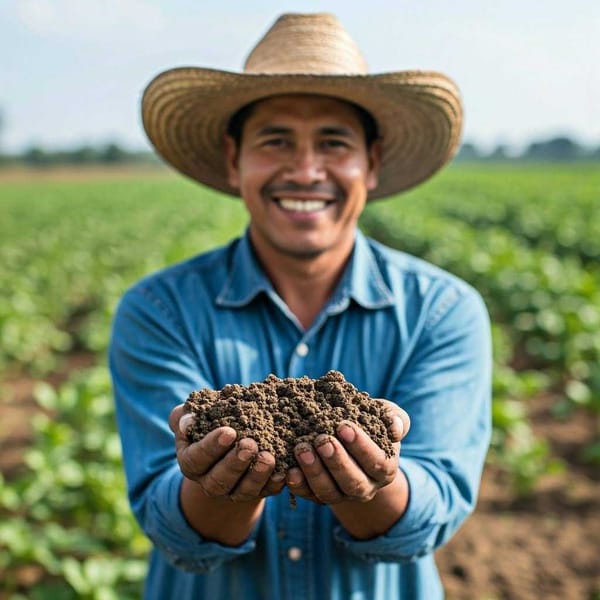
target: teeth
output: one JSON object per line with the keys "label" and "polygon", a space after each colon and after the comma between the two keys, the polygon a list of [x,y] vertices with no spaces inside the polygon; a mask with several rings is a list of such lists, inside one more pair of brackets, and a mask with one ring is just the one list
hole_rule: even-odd
{"label": "teeth", "polygon": [[315,200],[301,200],[285,198],[279,199],[279,204],[283,209],[292,211],[309,212],[321,210],[325,208],[327,204],[327,201]]}

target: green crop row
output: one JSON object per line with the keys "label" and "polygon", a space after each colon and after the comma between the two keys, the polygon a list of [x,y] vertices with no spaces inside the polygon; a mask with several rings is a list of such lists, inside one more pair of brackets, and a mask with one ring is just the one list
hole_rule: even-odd
{"label": "green crop row", "polygon": [[[551,377],[549,383],[573,401],[600,411],[600,269],[585,265],[578,255],[559,256],[528,244],[511,231],[493,224],[476,227],[456,217],[450,217],[435,206],[414,204],[398,199],[387,204],[380,204],[368,209],[362,220],[363,227],[370,235],[392,246],[422,257],[456,274],[469,282],[483,294],[495,324],[502,325],[511,342],[512,354],[502,360],[507,364],[522,368],[542,370]],[[587,208],[587,198],[582,204]]]}
{"label": "green crop row", "polygon": [[[23,470],[10,481],[0,480],[0,578],[15,600],[19,597],[18,569],[34,565],[44,573],[38,592],[28,591],[25,597],[102,599],[137,597],[148,545],[136,526],[127,506],[108,375],[104,363],[113,311],[123,291],[143,275],[224,242],[243,231],[247,218],[240,202],[202,190],[184,180],[166,176],[145,180],[0,185],[0,373],[19,371],[33,377],[47,377],[70,353],[92,353],[98,366],[87,373],[76,374],[58,389],[38,385],[36,396],[41,411],[33,420],[35,439]],[[469,281],[482,293],[492,315],[494,350],[493,448],[489,458],[507,473],[517,493],[529,492],[540,476],[561,467],[545,441],[534,437],[528,418],[528,399],[539,394],[552,394],[563,419],[575,408],[597,416],[600,406],[600,272],[596,260],[599,176],[591,171],[484,171],[453,168],[402,197],[369,205],[360,223],[365,232],[387,244],[425,258]],[[591,460],[600,460],[598,445],[583,450]]]}
{"label": "green crop row", "polygon": [[[441,216],[452,217],[478,229],[498,226],[511,233],[522,242],[557,256],[578,256],[586,265],[597,268],[600,257],[600,170],[587,166],[575,165],[568,169],[545,167],[485,167],[469,171],[458,171],[455,176],[435,179],[422,188],[413,192],[413,199]],[[411,197],[407,196],[406,201],[411,202]]]}
{"label": "green crop row", "polygon": [[[551,456],[548,444],[533,435],[527,421],[526,399],[540,393],[550,393],[556,397],[555,412],[564,416],[579,407],[597,414],[600,410],[600,270],[585,251],[598,241],[595,232],[600,214],[594,202],[593,189],[574,171],[570,176],[572,185],[563,185],[561,204],[558,190],[550,188],[555,210],[544,213],[548,232],[552,229],[549,215],[554,215],[554,230],[561,229],[566,211],[574,222],[585,223],[589,214],[599,216],[580,229],[576,244],[558,251],[556,245],[543,244],[542,228],[534,235],[524,236],[521,230],[503,216],[512,212],[520,216],[511,222],[525,222],[527,215],[540,212],[539,196],[531,193],[531,189],[542,187],[539,179],[516,171],[512,180],[524,179],[522,196],[516,197],[517,187],[510,198],[503,192],[509,184],[497,173],[458,173],[449,176],[446,187],[437,180],[403,197],[369,207],[363,216],[362,227],[370,235],[391,246],[431,261],[468,281],[482,293],[494,322],[495,359],[494,378],[494,432],[491,459],[505,468],[518,492],[529,492],[541,474],[558,469],[558,462]],[[599,461],[598,444],[594,443],[580,453],[590,460]],[[565,172],[554,176],[565,180]]]}
{"label": "green crop row", "polygon": [[98,367],[76,375],[57,390],[44,383],[38,385],[34,394],[40,410],[31,416],[35,434],[33,447],[24,456],[26,470],[8,483],[0,475],[0,577],[3,591],[19,599],[19,568],[33,567],[41,581],[27,598],[103,600],[126,600],[140,597],[140,585],[145,573],[149,543],[133,519],[127,500],[121,462],[121,447],[115,428],[111,388],[107,369]]}
{"label": "green crop row", "polygon": [[38,375],[54,371],[61,357],[73,351],[105,352],[107,344],[111,318],[116,302],[128,285],[145,274],[227,240],[244,229],[245,217],[240,203],[203,192],[185,181],[164,178],[149,182],[136,181],[4,186],[0,188],[0,290],[0,372],[16,364]]}

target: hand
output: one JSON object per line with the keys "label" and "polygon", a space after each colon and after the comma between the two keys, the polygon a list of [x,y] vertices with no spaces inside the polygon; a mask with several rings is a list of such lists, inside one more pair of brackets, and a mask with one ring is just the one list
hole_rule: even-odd
{"label": "hand", "polygon": [[232,427],[220,427],[210,432],[200,441],[191,444],[185,434],[193,415],[183,413],[183,405],[178,405],[170,414],[169,425],[175,434],[177,458],[181,470],[185,477],[198,483],[207,496],[213,498],[227,498],[235,502],[249,502],[280,493],[285,484],[285,476],[273,473],[275,460],[272,454],[259,450],[255,441],[249,438],[240,439],[235,445],[236,433]]}
{"label": "hand", "polygon": [[345,421],[338,426],[336,437],[323,434],[316,437],[312,445],[302,442],[294,449],[300,468],[293,468],[288,472],[287,483],[290,491],[296,495],[323,504],[334,504],[348,501],[367,502],[373,499],[378,490],[390,484],[398,474],[398,466],[400,443],[410,428],[410,420],[406,412],[393,403],[386,400],[378,400],[385,403],[393,422],[390,433],[395,441],[394,445],[395,451],[394,456],[387,458],[382,450],[357,424]]}

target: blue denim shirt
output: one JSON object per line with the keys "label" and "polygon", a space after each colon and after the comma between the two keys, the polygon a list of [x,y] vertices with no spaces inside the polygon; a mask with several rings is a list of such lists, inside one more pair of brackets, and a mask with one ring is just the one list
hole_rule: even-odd
{"label": "blue denim shirt", "polygon": [[[459,279],[414,257],[387,248],[357,233],[353,254],[334,294],[309,329],[304,329],[276,292],[255,257],[247,234],[230,244],[143,279],[125,294],[116,314],[110,352],[110,362],[130,500],[137,519],[154,544],[145,591],[146,599],[385,600],[400,598],[435,600],[443,595],[432,552],[449,538],[473,509],[490,434],[491,351],[488,314],[478,293]],[[407,510],[385,535],[369,540],[354,540],[335,519],[329,507],[298,499],[296,510],[291,509],[287,492],[268,498],[261,519],[247,540],[235,548],[204,539],[186,523],[178,500],[182,478],[175,456],[174,437],[167,424],[171,408],[184,401],[192,390],[259,381],[272,372],[279,377],[320,376],[332,368],[340,371],[359,389],[400,404],[412,418],[412,429],[401,445],[400,466],[408,480],[411,493]]]}

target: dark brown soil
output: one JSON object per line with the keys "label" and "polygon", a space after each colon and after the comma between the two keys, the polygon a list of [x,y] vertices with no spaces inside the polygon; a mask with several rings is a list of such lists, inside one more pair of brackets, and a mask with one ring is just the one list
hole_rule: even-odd
{"label": "dark brown soil", "polygon": [[485,468],[477,509],[446,547],[438,552],[436,558],[449,600],[600,600],[600,469],[583,461],[582,449],[597,439],[598,418],[596,414],[581,410],[562,420],[555,418],[552,408],[557,399],[547,394],[528,400],[530,421],[536,435],[550,443],[554,455],[564,462],[564,472],[542,477],[530,496],[520,497],[515,495],[504,473],[491,465]]}
{"label": "dark brown soil", "polygon": [[262,383],[253,383],[248,386],[228,385],[219,391],[205,389],[191,393],[186,403],[186,410],[196,417],[187,432],[190,441],[198,441],[211,431],[220,426],[229,426],[235,429],[239,439],[252,438],[257,442],[259,449],[272,453],[276,460],[275,472],[285,472],[296,464],[293,449],[300,442],[311,442],[320,434],[335,435],[338,425],[345,420],[358,423],[384,451],[388,457],[394,454],[393,442],[388,433],[391,422],[384,404],[370,397],[368,393],[359,391],[337,371],[331,371],[317,380],[306,377],[281,379],[271,374]]}

